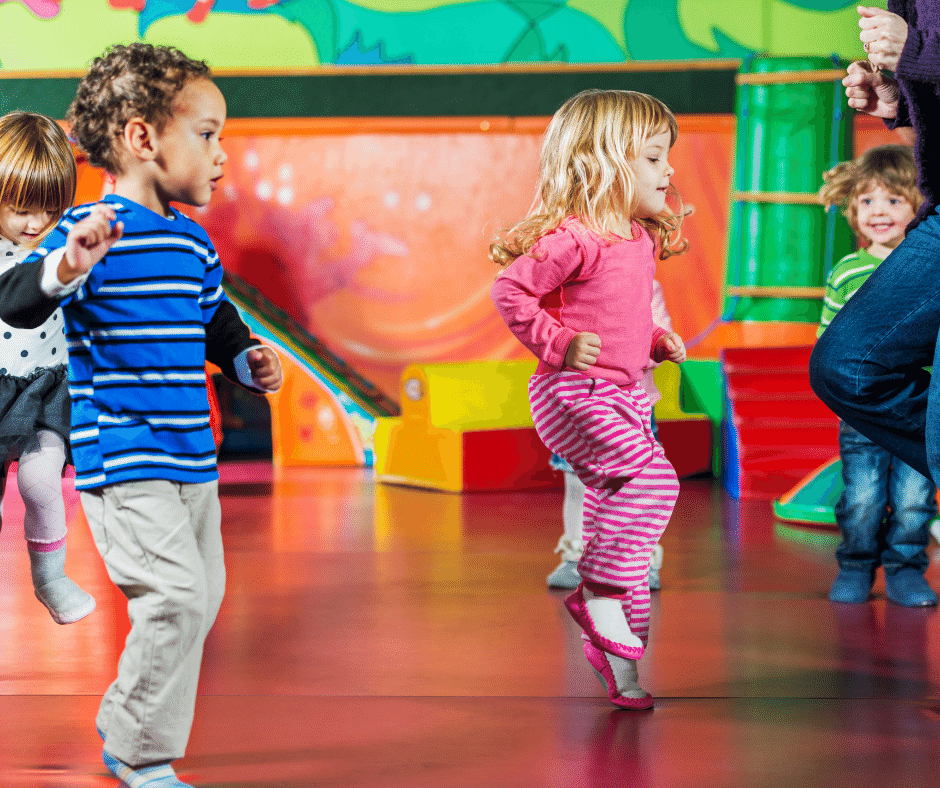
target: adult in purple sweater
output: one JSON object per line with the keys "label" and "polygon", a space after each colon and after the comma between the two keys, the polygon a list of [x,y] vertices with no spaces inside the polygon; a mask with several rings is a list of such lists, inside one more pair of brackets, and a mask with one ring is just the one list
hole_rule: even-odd
{"label": "adult in purple sweater", "polygon": [[[851,64],[843,82],[851,107],[884,119],[889,128],[912,127],[916,135],[915,151],[919,187],[926,199],[908,229],[907,236],[841,310],[816,344],[810,362],[810,381],[815,392],[845,422],[917,470],[940,482],[940,374],[932,376],[924,367],[940,367],[937,350],[940,327],[940,217],[937,210],[940,193],[940,158],[935,151],[940,135],[940,8],[938,0],[888,0],[888,9],[859,7],[861,35],[869,60]],[[885,578],[893,598],[911,606],[936,604],[936,597],[918,570],[909,567]]]}

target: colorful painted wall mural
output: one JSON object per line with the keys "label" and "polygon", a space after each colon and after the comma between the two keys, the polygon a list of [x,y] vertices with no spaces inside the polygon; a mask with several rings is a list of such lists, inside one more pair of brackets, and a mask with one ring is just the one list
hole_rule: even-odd
{"label": "colorful painted wall mural", "polygon": [[68,0],[0,0],[0,70],[23,72],[80,70],[109,44],[140,40],[178,46],[192,56],[206,59],[215,70],[272,71],[333,66],[534,63],[589,63],[736,58],[755,52],[781,56],[838,54],[844,58],[860,57],[855,0],[356,0]]}

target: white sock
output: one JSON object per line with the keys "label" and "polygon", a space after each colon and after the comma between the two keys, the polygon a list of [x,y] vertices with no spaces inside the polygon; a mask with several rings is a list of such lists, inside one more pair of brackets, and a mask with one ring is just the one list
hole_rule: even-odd
{"label": "white sock", "polygon": [[[602,652],[614,676],[617,689],[621,696],[629,698],[644,698],[648,693],[638,684],[638,670],[637,661]],[[595,669],[595,673],[606,688],[606,679]],[[582,634],[582,639],[588,639],[586,634]]]}
{"label": "white sock", "polygon": [[624,697],[631,698],[643,698],[648,694],[638,683],[638,670],[636,660],[625,659],[608,653],[604,653],[614,676],[619,693]]}
{"label": "white sock", "polygon": [[585,486],[574,472],[565,472],[565,492],[563,506],[563,523],[564,531],[554,552],[560,554],[562,560],[568,562],[578,562],[583,554],[584,544],[582,536]]}
{"label": "white sock", "polygon": [[64,544],[56,550],[45,552],[28,549],[33,583],[36,596],[49,611],[53,619],[60,624],[74,623],[94,611],[96,604],[94,598],[82,589],[64,574],[66,548]]}
{"label": "white sock", "polygon": [[655,570],[660,570],[662,566],[664,553],[663,549],[658,542],[653,549],[650,566]]}
{"label": "white sock", "polygon": [[622,607],[622,600],[618,598],[597,596],[586,588],[582,588],[585,605],[597,631],[601,636],[614,642],[622,644],[628,647],[643,648],[641,640],[632,633]]}

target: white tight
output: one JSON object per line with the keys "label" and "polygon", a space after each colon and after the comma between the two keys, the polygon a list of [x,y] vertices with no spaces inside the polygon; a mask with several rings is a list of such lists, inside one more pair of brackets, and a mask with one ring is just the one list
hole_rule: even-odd
{"label": "white tight", "polygon": [[564,473],[565,486],[563,508],[563,518],[564,538],[568,539],[571,543],[583,546],[583,532],[584,510],[585,485],[574,471]]}
{"label": "white tight", "polygon": [[[39,430],[26,447],[19,459],[17,478],[18,487],[25,505],[24,532],[27,541],[42,544],[50,544],[64,539],[66,534],[65,509],[62,493],[61,480],[66,457],[64,441],[58,434],[48,430]],[[7,467],[0,476],[0,521],[2,521],[2,497],[6,489]]]}

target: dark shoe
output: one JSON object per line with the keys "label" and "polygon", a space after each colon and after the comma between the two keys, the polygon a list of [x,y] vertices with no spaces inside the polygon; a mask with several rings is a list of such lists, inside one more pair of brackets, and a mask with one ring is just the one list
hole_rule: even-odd
{"label": "dark shoe", "polygon": [[829,600],[833,602],[859,604],[866,602],[870,593],[874,579],[873,571],[840,569],[829,593]]}
{"label": "dark shoe", "polygon": [[904,568],[892,574],[886,574],[885,579],[886,594],[889,600],[899,605],[909,607],[925,607],[938,605],[938,596],[931,588],[920,571],[910,568]]}

